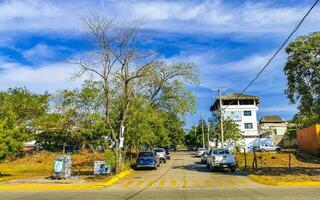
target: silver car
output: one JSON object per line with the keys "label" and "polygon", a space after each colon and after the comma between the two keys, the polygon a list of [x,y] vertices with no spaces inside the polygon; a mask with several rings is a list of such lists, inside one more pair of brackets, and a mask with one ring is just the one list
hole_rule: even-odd
{"label": "silver car", "polygon": [[210,151],[207,158],[207,167],[211,169],[211,171],[213,171],[218,168],[227,168],[231,169],[232,173],[236,171],[236,166],[237,166],[235,157],[232,155],[228,149],[214,149]]}
{"label": "silver car", "polygon": [[198,148],[195,154],[195,157],[201,157],[202,155],[206,150],[205,148]]}

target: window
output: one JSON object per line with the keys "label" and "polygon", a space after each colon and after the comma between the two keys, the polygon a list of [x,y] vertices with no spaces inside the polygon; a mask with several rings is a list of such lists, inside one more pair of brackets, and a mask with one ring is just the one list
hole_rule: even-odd
{"label": "window", "polygon": [[239,104],[242,105],[254,105],[254,100],[253,99],[249,99],[247,100],[239,100]]}
{"label": "window", "polygon": [[244,116],[251,116],[252,115],[251,111],[244,111]]}
{"label": "window", "polygon": [[251,123],[246,123],[244,125],[246,130],[247,129],[252,129],[253,128],[253,124]]}

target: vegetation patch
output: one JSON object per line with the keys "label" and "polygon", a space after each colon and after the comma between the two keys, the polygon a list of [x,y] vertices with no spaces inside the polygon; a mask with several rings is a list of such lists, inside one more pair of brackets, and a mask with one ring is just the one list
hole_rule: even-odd
{"label": "vegetation patch", "polygon": [[[252,170],[253,157],[253,153],[247,153],[247,169],[249,173],[251,178],[256,181],[264,184],[273,185],[279,182],[320,182],[320,163],[318,158],[312,156],[294,152],[291,155],[291,166],[289,167],[289,152],[282,152],[278,153],[274,152],[258,152],[256,153],[258,164],[257,172]],[[236,155],[238,162],[238,164],[241,169],[245,169],[244,154],[238,154]]]}

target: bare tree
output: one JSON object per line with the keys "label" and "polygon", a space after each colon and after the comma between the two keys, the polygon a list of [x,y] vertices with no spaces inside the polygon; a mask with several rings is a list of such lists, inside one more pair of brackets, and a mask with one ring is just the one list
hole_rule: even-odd
{"label": "bare tree", "polygon": [[[74,75],[75,78],[79,78],[86,74],[90,74],[92,77],[100,80],[102,84],[104,101],[104,109],[106,121],[106,126],[111,132],[112,138],[116,144],[116,159],[117,157],[116,173],[119,173],[119,140],[123,133],[122,131],[125,126],[125,122],[133,95],[135,82],[141,77],[146,76],[147,68],[155,64],[155,62],[151,60],[153,53],[151,52],[144,52],[139,47],[145,40],[141,27],[141,22],[137,20],[127,24],[120,24],[111,19],[92,15],[91,17],[85,18],[84,17],[83,22],[93,42],[94,47],[92,52],[83,56],[79,59],[71,61],[74,64],[78,65],[79,69]],[[111,101],[112,95],[116,95],[121,102],[119,118],[116,120],[120,123],[116,126],[112,121],[111,117],[112,105]],[[118,87],[116,90],[112,90],[116,87]]]}

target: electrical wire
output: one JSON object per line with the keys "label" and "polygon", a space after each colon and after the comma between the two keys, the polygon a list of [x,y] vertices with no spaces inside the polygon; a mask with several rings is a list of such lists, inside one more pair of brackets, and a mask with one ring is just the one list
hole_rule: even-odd
{"label": "electrical wire", "polygon": [[269,65],[272,61],[278,54],[290,39],[293,35],[300,27],[306,18],[310,13],[313,9],[318,3],[320,0],[316,0],[307,12],[299,22],[295,28],[293,30],[282,44],[272,56],[268,61],[262,68],[255,77],[242,91],[236,98],[236,99],[228,104],[224,109],[225,109],[229,106],[234,103],[234,101],[238,100],[239,97],[244,94],[244,93],[259,77],[262,73]]}

